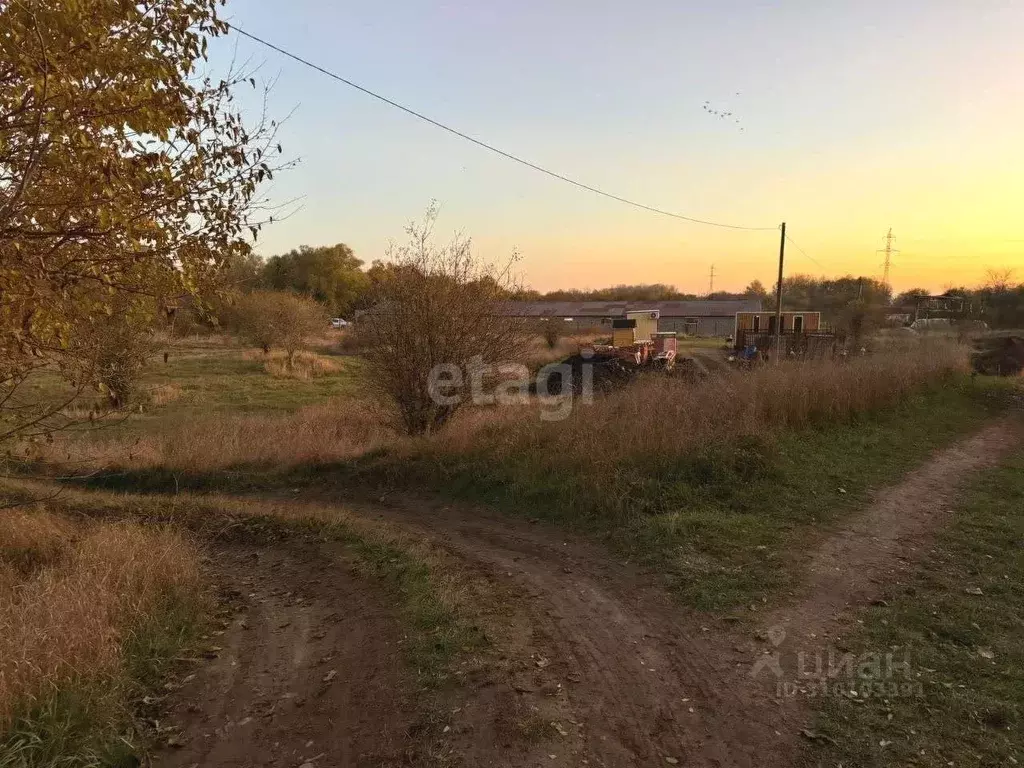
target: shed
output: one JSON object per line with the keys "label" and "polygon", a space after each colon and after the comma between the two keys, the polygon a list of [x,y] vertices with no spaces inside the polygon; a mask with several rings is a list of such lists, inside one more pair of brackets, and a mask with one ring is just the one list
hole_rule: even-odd
{"label": "shed", "polygon": [[[776,313],[772,311],[760,312],[737,312],[735,319],[735,329],[734,336],[738,339],[742,331],[757,333],[775,333]],[[781,316],[783,333],[811,333],[821,331],[821,312],[812,311],[782,311]]]}

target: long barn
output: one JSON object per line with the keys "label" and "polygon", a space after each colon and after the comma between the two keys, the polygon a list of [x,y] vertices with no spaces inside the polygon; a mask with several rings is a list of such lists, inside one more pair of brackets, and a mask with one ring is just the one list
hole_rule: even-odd
{"label": "long barn", "polygon": [[725,337],[734,334],[737,312],[760,312],[762,308],[761,300],[747,300],[673,301],[591,301],[507,302],[504,306],[506,312],[515,317],[540,319],[559,318],[570,327],[578,329],[606,326],[610,328],[612,320],[625,317],[626,313],[655,310],[659,312],[659,329],[694,336]]}

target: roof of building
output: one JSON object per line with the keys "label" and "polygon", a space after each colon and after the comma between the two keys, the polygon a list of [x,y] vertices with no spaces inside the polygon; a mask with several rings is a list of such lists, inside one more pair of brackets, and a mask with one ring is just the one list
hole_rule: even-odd
{"label": "roof of building", "polygon": [[[822,313],[817,310],[812,310],[797,309],[793,310],[783,310],[782,315],[819,315]],[[775,311],[770,309],[768,310],[761,309],[754,311],[746,310],[742,310],[741,313],[746,314],[763,314],[774,315]]]}
{"label": "roof of building", "polygon": [[509,302],[505,304],[507,313],[520,317],[591,317],[598,318],[623,316],[628,312],[658,310],[662,318],[675,317],[732,317],[738,312],[761,312],[761,300],[748,300],[684,301],[565,301]]}

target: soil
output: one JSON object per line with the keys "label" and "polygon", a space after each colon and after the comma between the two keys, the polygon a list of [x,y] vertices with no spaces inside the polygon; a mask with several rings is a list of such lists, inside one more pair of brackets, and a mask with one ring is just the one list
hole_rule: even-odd
{"label": "soil", "polygon": [[[929,543],[929,537],[947,520],[958,486],[969,473],[994,462],[1018,440],[1013,426],[1001,422],[938,454],[895,486],[880,492],[867,510],[823,538],[810,560],[803,588],[782,606],[755,609],[752,626],[688,614],[657,587],[651,575],[610,559],[606,551],[542,524],[504,517],[481,509],[401,498],[384,505],[345,508],[367,518],[382,518],[447,549],[478,577],[500,582],[512,598],[508,606],[490,606],[517,618],[504,666],[465,686],[465,700],[453,709],[448,758],[464,766],[647,766],[788,767],[796,764],[808,717],[800,698],[781,696],[776,683],[791,671],[790,658],[810,643],[835,640],[854,618],[854,611],[875,599]],[[407,754],[415,719],[399,657],[399,630],[379,597],[342,573],[326,572],[316,557],[234,548],[217,561],[223,583],[243,600],[243,616],[226,631],[219,656],[180,692],[174,720],[183,724],[185,745],[164,758],[166,766],[293,765],[390,765],[404,758],[416,766],[425,762]],[[531,716],[539,724],[538,747],[516,747],[528,734]]]}
{"label": "soil", "polygon": [[187,676],[172,697],[166,721],[181,729],[169,732],[168,746],[157,755],[153,764],[173,768],[196,766],[305,766],[312,768],[407,765],[414,756],[407,753],[416,712],[402,658],[400,629],[384,598],[372,586],[354,575],[339,557],[317,545],[298,543],[273,549],[248,546],[230,546],[211,553],[210,571],[233,614],[222,634],[210,638],[209,660]]}
{"label": "soil", "polygon": [[626,565],[609,562],[607,553],[547,526],[504,518],[484,510],[453,506],[433,507],[426,515],[422,501],[401,500],[384,509],[366,510],[440,538],[464,559],[480,564],[514,584],[526,603],[535,627],[535,655],[544,669],[522,665],[526,691],[556,687],[572,712],[569,732],[578,741],[546,764],[614,766],[655,765],[769,765],[759,759],[760,745],[779,741],[765,693],[736,682],[736,668],[748,662],[749,654],[736,646],[722,643],[711,628],[692,623],[647,577]]}

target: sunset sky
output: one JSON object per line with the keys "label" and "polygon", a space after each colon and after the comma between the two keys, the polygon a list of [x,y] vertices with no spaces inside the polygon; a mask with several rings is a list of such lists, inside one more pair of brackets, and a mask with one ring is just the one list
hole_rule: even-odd
{"label": "sunset sky", "polygon": [[[818,264],[789,248],[786,273],[880,275],[885,231],[892,226],[899,250],[890,275],[894,289],[978,284],[990,268],[1014,268],[1024,281],[1024,6],[1016,0],[808,0],[770,3],[721,0],[549,0],[357,3],[322,0],[232,0],[225,11],[231,22],[407,106],[540,165],[627,198],[690,216],[748,226],[774,226],[786,220],[791,236]],[[778,232],[738,232],[697,225],[637,210],[552,179],[478,148],[241,37],[216,45],[212,65],[223,69],[232,53],[262,65],[259,78],[278,78],[269,107],[275,117],[294,111],[280,134],[286,153],[302,164],[276,180],[270,193],[280,202],[301,196],[301,210],[263,232],[258,250],[266,256],[298,246],[346,242],[366,262],[382,256],[389,238],[401,237],[403,224],[436,199],[443,206],[438,232],[466,231],[484,256],[500,260],[518,248],[523,281],[539,290],[662,281],[692,292],[707,291],[710,265],[715,264],[715,289],[739,290],[754,278],[773,284],[778,248]],[[704,103],[741,121],[718,118],[703,109]],[[247,93],[246,110],[258,106]]]}

